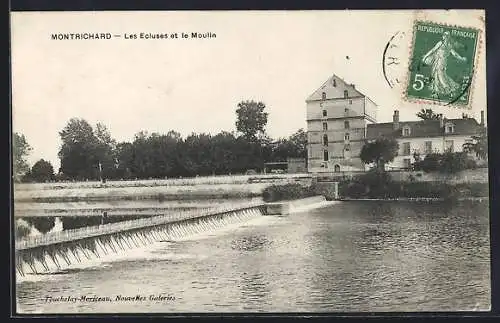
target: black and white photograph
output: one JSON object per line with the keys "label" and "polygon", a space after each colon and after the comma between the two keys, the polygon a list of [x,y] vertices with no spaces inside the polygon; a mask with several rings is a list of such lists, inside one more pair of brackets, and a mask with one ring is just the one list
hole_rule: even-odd
{"label": "black and white photograph", "polygon": [[10,12],[12,98],[13,270],[16,314],[257,313],[483,312],[491,310],[490,229],[486,73],[485,10],[344,10],[242,11],[122,11]]}

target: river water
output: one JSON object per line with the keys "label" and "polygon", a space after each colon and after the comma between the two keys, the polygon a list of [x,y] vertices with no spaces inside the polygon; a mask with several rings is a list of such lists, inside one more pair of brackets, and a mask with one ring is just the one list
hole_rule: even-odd
{"label": "river water", "polygon": [[[490,263],[488,202],[457,202],[453,204],[442,202],[390,202],[359,201],[355,202],[337,202],[326,206],[281,217],[264,216],[231,228],[174,242],[159,243],[147,249],[123,257],[75,268],[62,274],[36,276],[17,282],[18,312],[27,313],[226,312],[308,312],[462,311],[490,309]],[[82,296],[90,297],[81,302]],[[92,297],[104,298],[96,301]]]}

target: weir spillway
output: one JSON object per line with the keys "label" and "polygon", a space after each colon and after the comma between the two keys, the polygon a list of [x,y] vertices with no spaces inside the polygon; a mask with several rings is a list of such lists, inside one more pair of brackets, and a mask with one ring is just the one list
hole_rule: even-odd
{"label": "weir spillway", "polygon": [[44,235],[24,238],[15,241],[16,269],[19,275],[53,272],[83,261],[99,258],[121,251],[125,251],[161,241],[170,241],[194,234],[208,232],[233,224],[238,223],[267,214],[267,207],[265,203],[251,203],[246,205],[232,206],[226,206],[178,212],[171,214],[118,222],[48,233]]}

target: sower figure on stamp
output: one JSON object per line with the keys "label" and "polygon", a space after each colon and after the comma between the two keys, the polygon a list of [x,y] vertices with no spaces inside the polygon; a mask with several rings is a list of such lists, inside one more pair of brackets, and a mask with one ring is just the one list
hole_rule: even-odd
{"label": "sower figure on stamp", "polygon": [[452,96],[460,89],[460,85],[453,80],[447,73],[447,62],[450,54],[458,60],[465,63],[467,59],[456,52],[454,48],[455,43],[452,39],[448,31],[444,32],[441,40],[437,42],[435,46],[422,58],[423,64],[431,66],[431,77],[429,87],[431,90],[434,97]]}

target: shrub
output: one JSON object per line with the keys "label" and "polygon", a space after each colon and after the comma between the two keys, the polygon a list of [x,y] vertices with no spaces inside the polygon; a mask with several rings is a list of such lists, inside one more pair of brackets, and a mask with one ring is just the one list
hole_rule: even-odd
{"label": "shrub", "polygon": [[272,202],[276,201],[297,199],[301,198],[310,197],[316,195],[317,189],[315,185],[307,186],[305,187],[300,184],[296,183],[288,183],[290,184],[278,185],[272,185],[264,189],[262,196],[265,202]]}
{"label": "shrub", "polygon": [[462,152],[458,152],[454,153],[450,152],[447,152],[443,154],[436,153],[428,154],[423,160],[417,159],[413,165],[414,170],[421,170],[427,172],[455,173],[467,169],[472,169],[477,167],[476,161],[470,158],[466,153]]}
{"label": "shrub", "polygon": [[15,235],[16,239],[17,239],[23,238],[29,235],[31,231],[30,225],[25,221],[23,220],[19,220],[15,222]]}
{"label": "shrub", "polygon": [[39,232],[44,234],[48,232],[54,227],[55,223],[55,218],[53,217],[46,217],[43,216],[39,217],[31,217],[26,221],[35,227]]}
{"label": "shrub", "polygon": [[392,193],[394,184],[389,174],[379,168],[375,168],[362,175],[354,177],[352,180],[344,180],[339,183],[339,195],[344,197],[357,198],[378,198],[389,197]]}

